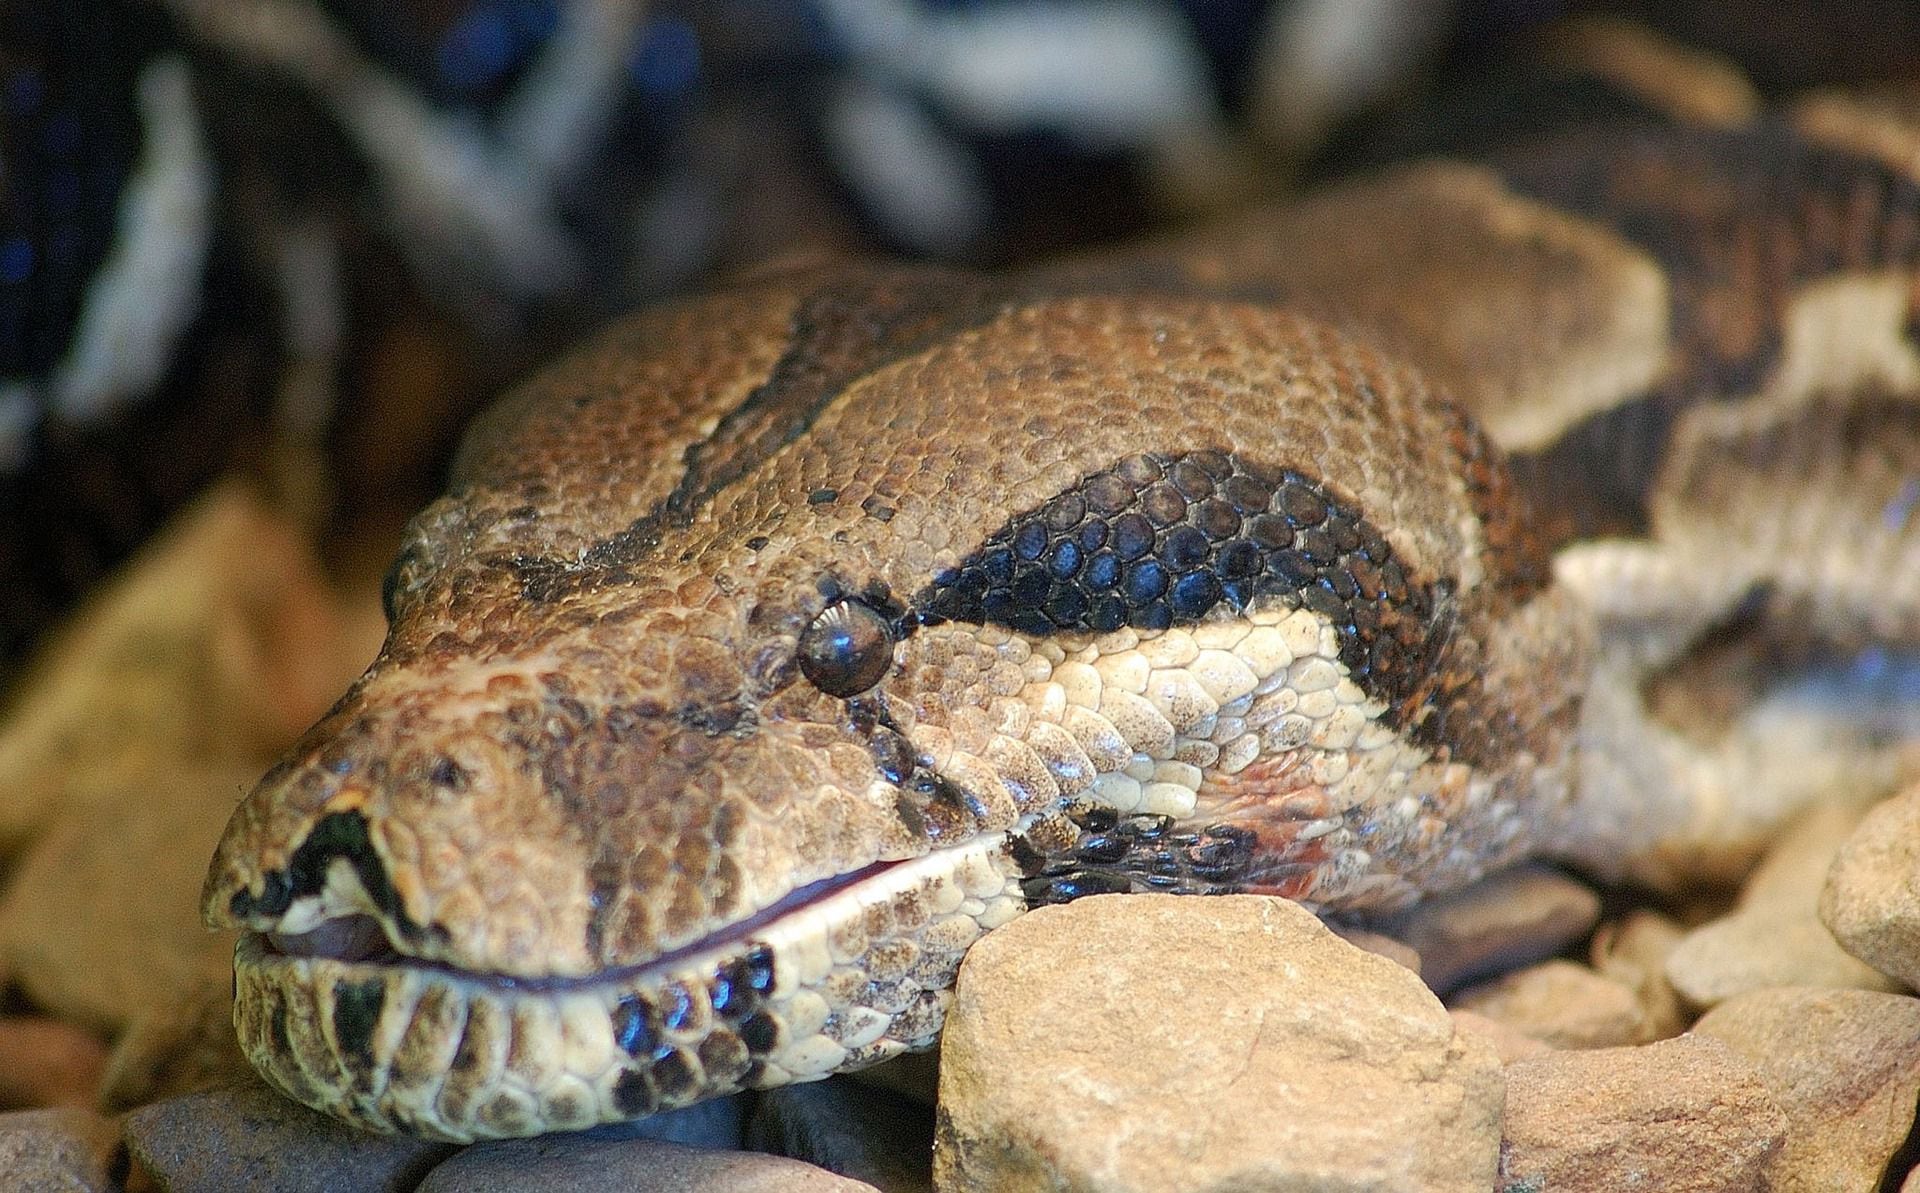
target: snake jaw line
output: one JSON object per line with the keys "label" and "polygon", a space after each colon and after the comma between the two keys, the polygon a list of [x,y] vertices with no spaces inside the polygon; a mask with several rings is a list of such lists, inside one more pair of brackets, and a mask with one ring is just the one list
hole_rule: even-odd
{"label": "snake jaw line", "polygon": [[274,1086],[372,1130],[398,1130],[460,1141],[571,1129],[639,1116],[744,1089],[812,1080],[930,1045],[938,1035],[958,961],[974,939],[1026,909],[1005,837],[995,836],[874,870],[749,926],[658,961],[592,979],[543,981],[473,974],[389,953],[351,957],[346,936],[297,942],[315,950],[289,954],[271,937],[250,933],[238,945],[236,1022],[244,1051]]}

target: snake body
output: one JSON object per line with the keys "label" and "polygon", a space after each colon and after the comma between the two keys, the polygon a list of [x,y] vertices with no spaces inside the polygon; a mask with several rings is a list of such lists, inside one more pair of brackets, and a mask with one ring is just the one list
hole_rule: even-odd
{"label": "snake body", "polygon": [[[1920,122],[1897,106],[1834,98],[1786,112],[1695,102],[1684,120],[1633,120],[1535,139],[1478,161],[1427,161],[1366,177],[1178,240],[997,276],[881,263],[771,273],[640,313],[604,332],[495,407],[469,434],[450,491],[415,520],[389,581],[390,635],[377,663],[241,805],[205,887],[208,918],[245,929],[236,964],[236,1027],[253,1063],[280,1089],[371,1128],[459,1139],[576,1128],[870,1064],[936,1041],[959,959],[979,935],[1031,907],[1106,891],[1269,892],[1330,912],[1389,910],[1535,854],[1605,874],[1665,878],[1737,856],[1805,799],[1886,780],[1897,730],[1844,662],[1920,644]],[[1691,681],[1717,691],[1783,658],[1837,660],[1824,707],[1793,686],[1757,682],[1744,712],[1662,694]]]}

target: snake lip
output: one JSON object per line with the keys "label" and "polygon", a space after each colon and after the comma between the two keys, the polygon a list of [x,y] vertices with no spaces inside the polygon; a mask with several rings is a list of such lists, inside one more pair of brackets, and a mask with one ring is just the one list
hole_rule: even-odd
{"label": "snake lip", "polygon": [[235,1024],[245,1054],[271,1084],[295,1099],[374,1130],[406,1131],[459,1141],[579,1128],[646,1115],[734,1092],[814,1079],[931,1045],[938,1035],[961,959],[975,938],[1027,908],[1004,835],[993,833],[901,861],[877,863],[799,888],[772,906],[668,953],[585,976],[528,977],[470,971],[391,946],[392,927],[362,910],[337,912],[297,933],[246,932],[235,949]]}
{"label": "snake lip", "polygon": [[263,959],[279,958],[340,963],[361,970],[421,969],[508,989],[554,992],[629,981],[681,965],[692,958],[745,945],[753,935],[778,920],[821,903],[901,865],[903,861],[885,861],[804,885],[752,916],[734,922],[682,946],[639,963],[609,967],[588,975],[511,975],[464,968],[452,962],[410,955],[396,944],[379,918],[359,911],[330,918],[305,931],[294,933],[249,931],[245,935]]}

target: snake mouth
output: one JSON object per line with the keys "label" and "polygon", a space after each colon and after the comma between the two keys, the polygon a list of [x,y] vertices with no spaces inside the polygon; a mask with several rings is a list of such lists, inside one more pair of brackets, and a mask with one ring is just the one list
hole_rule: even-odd
{"label": "snake mouth", "polygon": [[728,1093],[816,1079],[931,1045],[938,1036],[961,956],[979,935],[1027,908],[1006,836],[994,833],[909,860],[864,868],[802,889],[762,913],[658,959],[586,977],[528,977],[472,972],[396,950],[378,918],[357,914],[328,919],[300,934],[245,933],[235,949],[235,1022],[244,1052],[270,1083],[296,1100],[369,1129],[406,1132],[457,1141],[533,1134],[631,1119]]}
{"label": "snake mouth", "polygon": [[292,957],[304,957],[349,962],[405,963],[407,959],[393,947],[380,921],[371,915],[355,913],[325,922],[310,930],[298,933],[252,933],[263,940],[265,952]]}
{"label": "snake mouth", "polygon": [[696,941],[639,964],[606,969],[589,976],[548,976],[498,973],[469,969],[445,960],[425,958],[408,953],[396,943],[385,921],[364,911],[336,915],[303,932],[256,932],[263,940],[265,954],[392,967],[418,966],[505,988],[551,990],[586,987],[636,977],[672,967],[689,958],[743,942],[763,928],[905,863],[883,862],[803,886],[753,916],[735,922]]}

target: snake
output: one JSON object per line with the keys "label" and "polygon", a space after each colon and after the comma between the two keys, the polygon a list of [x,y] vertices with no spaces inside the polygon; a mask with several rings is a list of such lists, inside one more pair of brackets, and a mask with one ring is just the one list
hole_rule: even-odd
{"label": "snake", "polygon": [[1404,161],[1180,235],[998,273],[869,260],[766,269],[618,321],[503,398],[468,431],[446,494],[413,519],[383,591],[391,627],[377,661],[239,805],[208,871],[203,914],[237,931],[234,1024],[250,1062],[287,1096],[367,1129],[463,1140],[577,1129],[860,1068],[937,1043],[961,961],[978,938],[1035,907],[1140,892],[1281,895],[1332,917],[1394,911],[1534,856],[1656,886],[1735,866],[1800,806],[1897,777],[1920,606],[1920,106],[1894,92],[1829,93],[1770,108],[1718,63],[1612,40],[1614,101],[1480,153]]}

